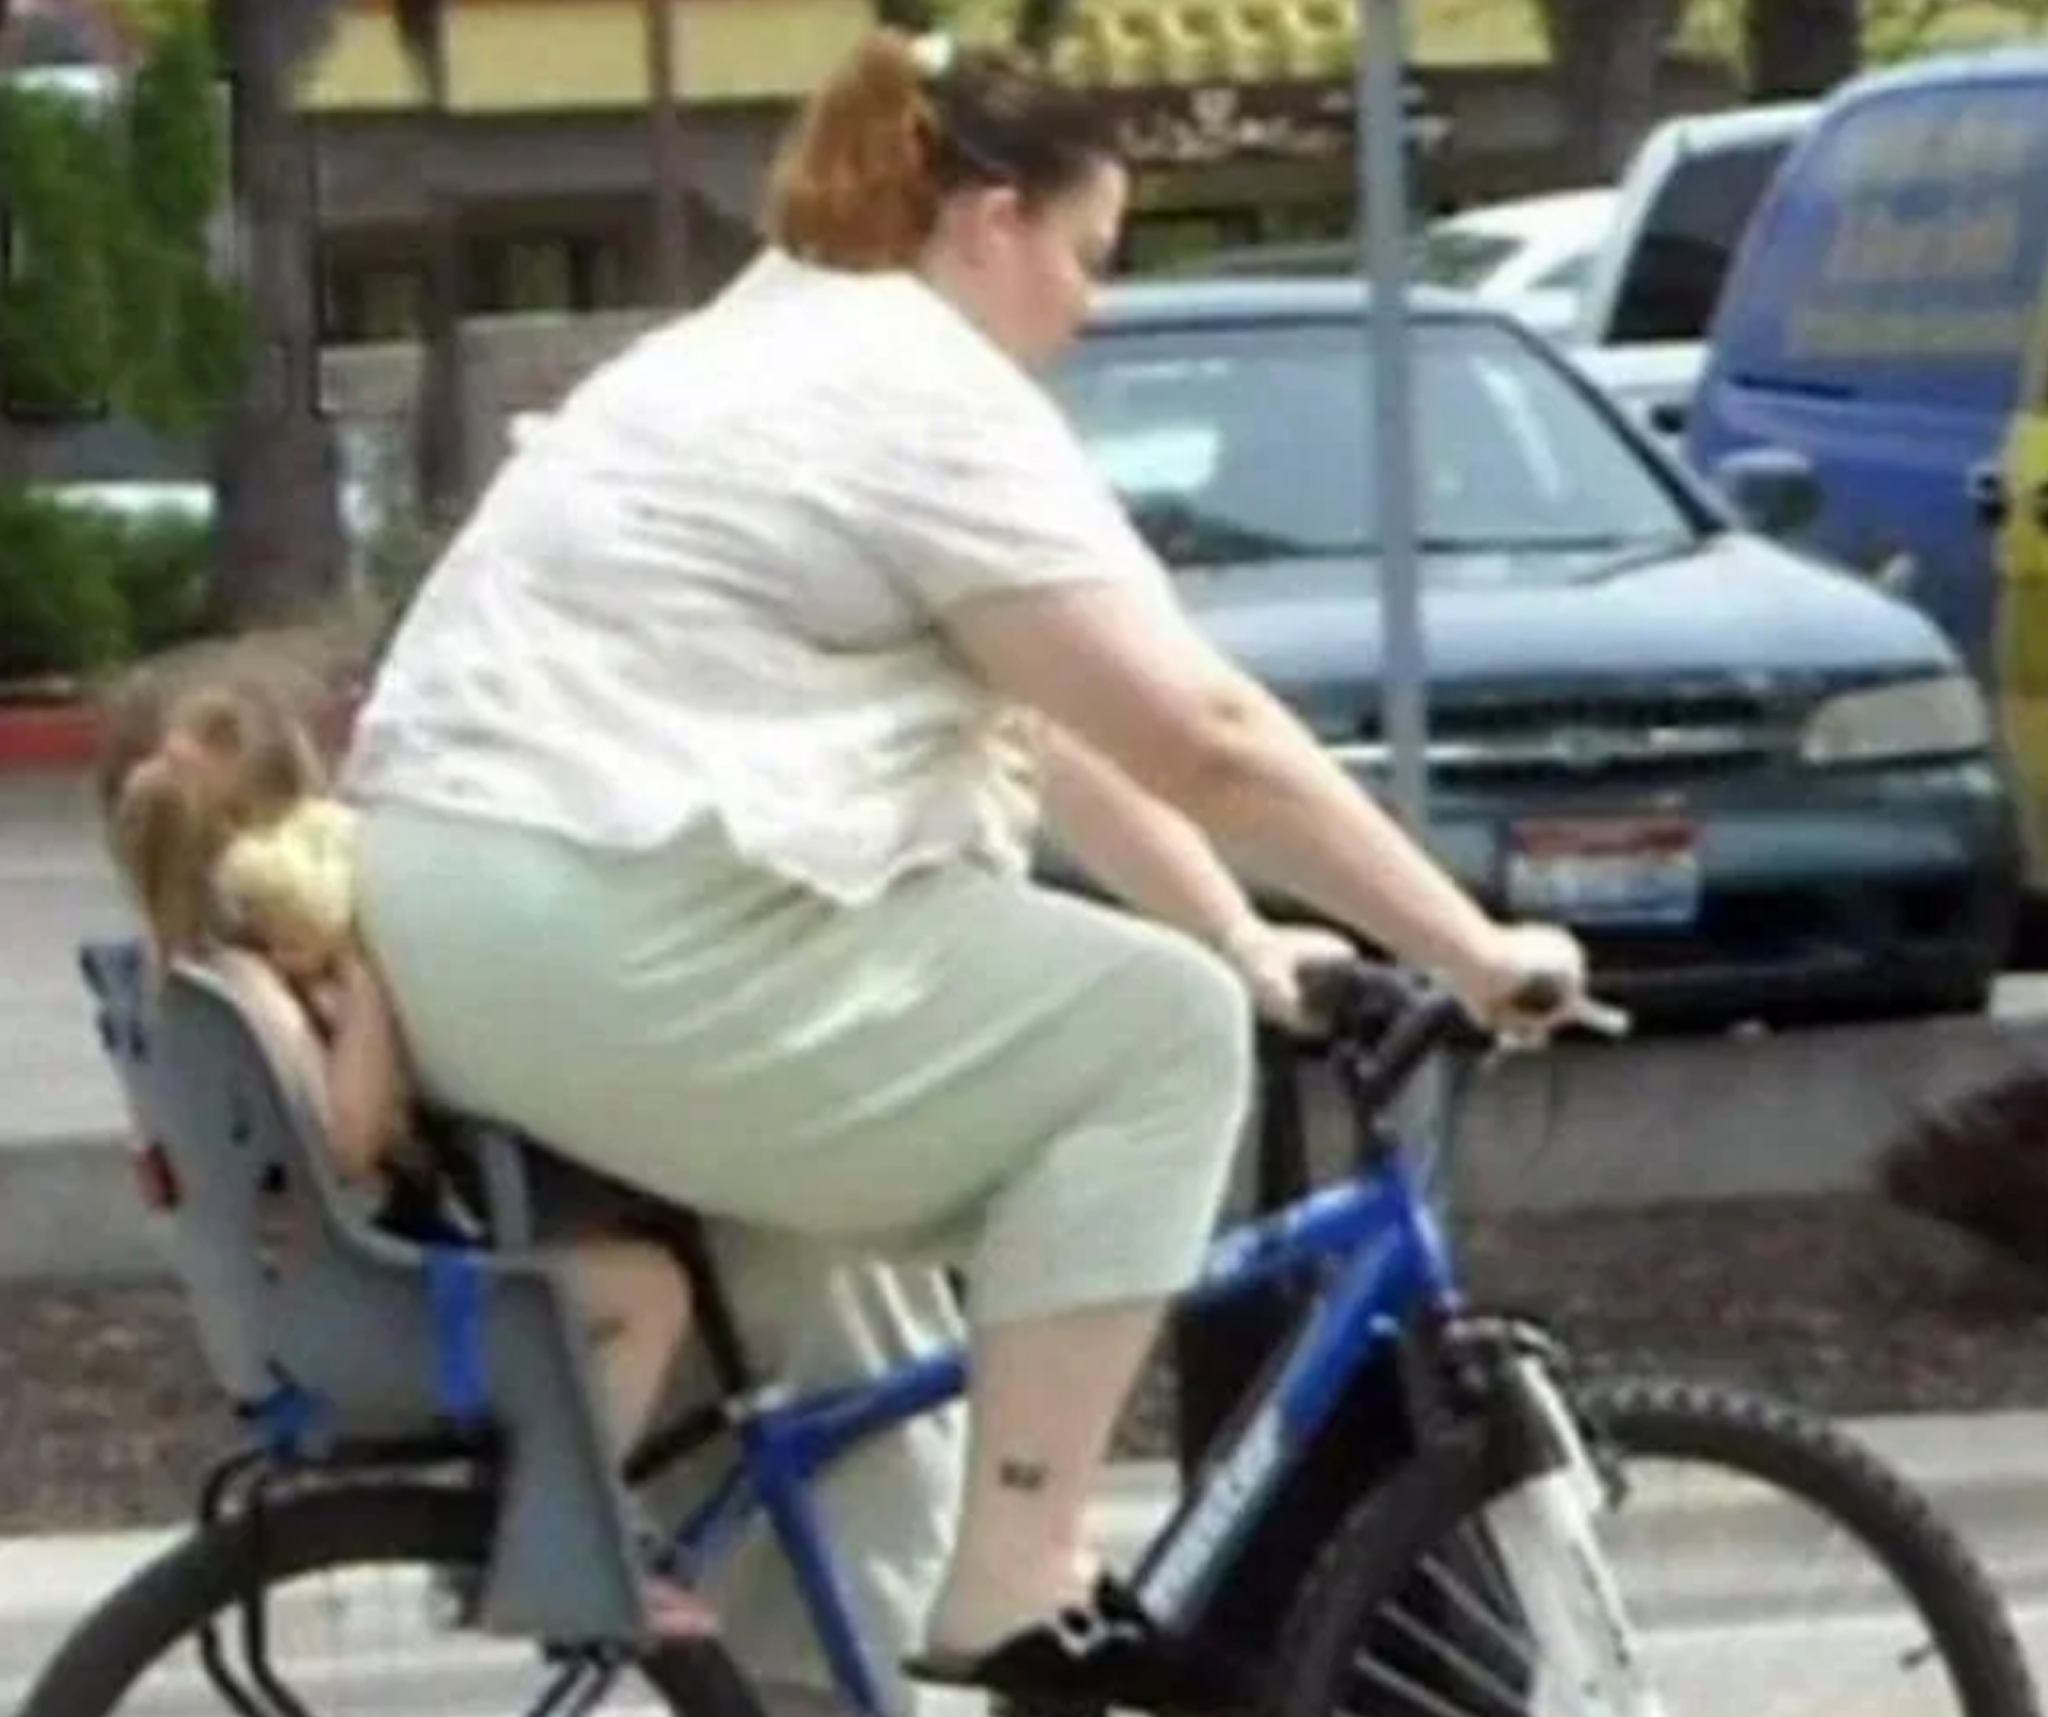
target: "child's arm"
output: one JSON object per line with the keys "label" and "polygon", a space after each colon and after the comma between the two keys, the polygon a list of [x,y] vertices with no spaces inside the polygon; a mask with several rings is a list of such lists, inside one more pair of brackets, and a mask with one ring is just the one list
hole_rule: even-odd
{"label": "child's arm", "polygon": [[380,980],[362,955],[347,957],[336,980],[328,1063],[331,1138],[343,1174],[350,1179],[367,1179],[380,1167],[402,1132],[411,1097],[410,1081],[396,1018]]}

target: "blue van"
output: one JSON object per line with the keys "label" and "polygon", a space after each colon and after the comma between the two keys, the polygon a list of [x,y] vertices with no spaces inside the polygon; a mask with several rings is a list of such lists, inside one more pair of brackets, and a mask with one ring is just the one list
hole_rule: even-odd
{"label": "blue van", "polygon": [[1824,556],[1894,581],[1941,623],[1981,673],[1992,665],[1999,458],[2015,413],[2048,250],[2048,49],[1937,58],[1855,81],[1838,94],[1788,157],[1749,225],[1711,327],[1711,354],[1687,428],[1687,454],[1709,476],[1730,452],[1767,445],[1803,456],[1819,480],[1820,510],[1807,539]]}
{"label": "blue van", "polygon": [[1709,360],[1687,426],[1687,455],[1710,477],[1728,456],[1764,447],[1797,457],[1817,479],[1817,512],[1803,540],[1820,555],[1875,576],[1929,613],[1954,640],[2000,704],[2002,725],[2028,811],[2037,885],[2048,881],[2048,721],[2033,719],[2009,670],[2015,655],[2040,660],[2040,648],[2014,651],[2013,581],[2038,581],[2048,539],[2048,472],[2008,469],[2038,461],[2022,428],[2031,415],[2048,240],[2048,49],[2030,47],[1934,58],[1859,79],[1838,92],[1786,160],[1748,227],[1713,321]]}

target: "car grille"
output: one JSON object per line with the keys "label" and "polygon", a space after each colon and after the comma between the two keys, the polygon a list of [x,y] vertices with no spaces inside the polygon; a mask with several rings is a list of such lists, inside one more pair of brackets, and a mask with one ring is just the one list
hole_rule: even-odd
{"label": "car grille", "polygon": [[[1702,774],[1732,773],[1761,765],[1781,750],[1785,737],[1759,699],[1729,693],[1673,694],[1638,697],[1512,699],[1431,707],[1429,718],[1429,759],[1432,773],[1454,780],[1698,778]],[[1355,740],[1338,748],[1338,755],[1351,765],[1377,771],[1390,763],[1390,752],[1375,721],[1366,722]]]}

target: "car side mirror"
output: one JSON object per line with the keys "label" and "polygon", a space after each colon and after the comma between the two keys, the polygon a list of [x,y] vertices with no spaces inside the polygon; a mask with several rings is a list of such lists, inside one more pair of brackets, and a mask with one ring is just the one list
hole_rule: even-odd
{"label": "car side mirror", "polygon": [[1812,464],[1802,455],[1782,448],[1750,448],[1725,456],[1714,468],[1715,481],[1745,524],[1759,534],[1775,538],[1795,538],[1814,522],[1821,509],[1822,491]]}

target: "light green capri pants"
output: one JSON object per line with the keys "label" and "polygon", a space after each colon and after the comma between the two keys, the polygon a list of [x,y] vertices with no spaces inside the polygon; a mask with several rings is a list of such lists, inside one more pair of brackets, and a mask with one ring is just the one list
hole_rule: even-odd
{"label": "light green capri pants", "polygon": [[604,852],[508,825],[378,805],[363,820],[362,918],[426,1089],[440,1101],[518,1125],[570,1158],[704,1213],[895,1255],[927,1248],[967,1266],[970,1318],[983,1325],[1168,1295],[1191,1280],[1216,1216],[1250,1092],[1252,1027],[1244,991],[1221,962],[1185,936],[964,861],[911,874],[870,905],[844,907],[743,862],[709,819],[652,853]]}

